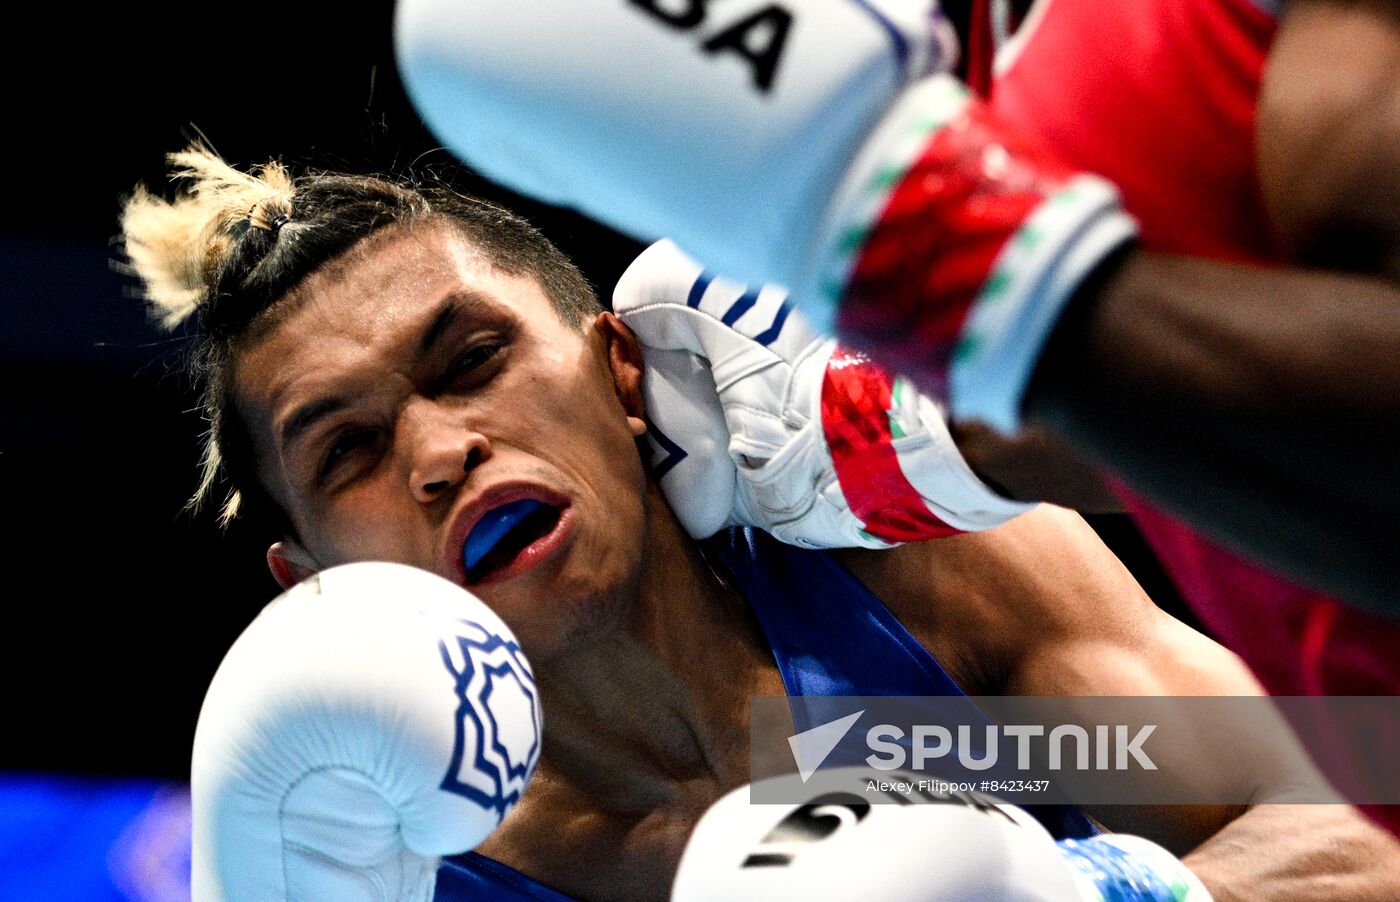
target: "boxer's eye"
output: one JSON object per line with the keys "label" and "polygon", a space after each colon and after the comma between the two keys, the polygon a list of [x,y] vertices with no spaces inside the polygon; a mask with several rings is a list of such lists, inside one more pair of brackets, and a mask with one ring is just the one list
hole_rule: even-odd
{"label": "boxer's eye", "polygon": [[488,374],[487,365],[493,363],[503,348],[501,343],[492,341],[475,344],[469,347],[455,359],[445,374],[444,384],[449,386],[461,382],[468,383],[474,380],[483,378]]}
{"label": "boxer's eye", "polygon": [[357,429],[340,434],[331,442],[324,455],[317,475],[323,479],[331,474],[342,461],[349,455],[372,442],[376,434],[374,430],[364,429]]}

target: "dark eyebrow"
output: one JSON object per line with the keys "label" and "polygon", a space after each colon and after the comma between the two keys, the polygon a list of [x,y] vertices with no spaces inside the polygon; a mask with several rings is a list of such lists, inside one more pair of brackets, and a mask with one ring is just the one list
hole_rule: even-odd
{"label": "dark eyebrow", "polygon": [[442,337],[461,318],[485,318],[489,316],[494,306],[487,296],[469,289],[459,289],[448,295],[441,303],[430,324],[421,337],[418,348],[418,354],[424,357],[428,356]]}

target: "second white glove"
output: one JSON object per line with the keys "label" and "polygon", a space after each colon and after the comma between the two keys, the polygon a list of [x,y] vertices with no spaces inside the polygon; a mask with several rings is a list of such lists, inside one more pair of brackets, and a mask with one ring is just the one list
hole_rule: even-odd
{"label": "second white glove", "polygon": [[889,793],[871,790],[871,783],[889,780],[890,772],[846,768],[826,770],[821,790],[813,788],[805,804],[754,804],[750,799],[752,785],[737,789],[717,801],[699,821],[683,854],[673,888],[673,902],[691,902],[787,899],[825,900],[874,899],[901,902],[1210,902],[1211,896],[1199,879],[1171,853],[1142,837],[1116,834],[1058,842],[1025,811],[973,792],[938,797],[912,790]]}
{"label": "second white glove", "polygon": [[614,292],[613,307],[642,343],[646,366],[643,388],[662,488],[685,528],[695,538],[707,537],[727,525],[758,526],[788,543],[808,547],[880,547],[995,527],[1033,507],[1002,497],[979,480],[963,459],[947,429],[942,408],[903,379],[893,378],[868,360],[815,333],[792,308],[785,292],[776,286],[750,287],[714,276],[665,239],[645,250],[621,277]]}
{"label": "second white glove", "polygon": [[382,902],[427,902],[433,897],[439,856],[470,850],[491,833],[520,797],[538,759],[542,725],[533,675],[507,626],[477,598],[434,574],[397,564],[361,563],[328,569],[291,589],[265,609],[228,652],[205,697],[195,738],[192,766],[193,839],[192,892],[194,900]]}

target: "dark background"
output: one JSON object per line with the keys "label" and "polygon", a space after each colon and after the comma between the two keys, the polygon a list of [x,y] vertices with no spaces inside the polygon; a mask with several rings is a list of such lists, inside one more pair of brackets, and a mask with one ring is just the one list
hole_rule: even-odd
{"label": "dark background", "polygon": [[[229,161],[242,167],[269,159],[358,171],[452,166],[407,105],[391,62],[389,2],[347,6],[314,3],[246,6],[76,8],[58,3],[29,11],[31,22],[12,29],[5,61],[4,203],[0,204],[0,509],[3,513],[5,726],[0,768],[184,777],[199,702],[222,654],[247,622],[277,591],[261,560],[271,536],[259,523],[239,523],[222,534],[211,513],[188,515],[182,507],[195,486],[201,420],[195,393],[179,369],[183,340],[149,327],[130,280],[110,268],[119,199],[139,181],[161,188],[164,156],[200,133]],[[460,186],[508,203],[526,215],[576,259],[597,286],[608,287],[639,247],[574,215],[522,201],[467,175]],[[1097,522],[1159,599],[1171,597],[1124,523],[1113,518]],[[199,15],[199,27],[179,16]]]}

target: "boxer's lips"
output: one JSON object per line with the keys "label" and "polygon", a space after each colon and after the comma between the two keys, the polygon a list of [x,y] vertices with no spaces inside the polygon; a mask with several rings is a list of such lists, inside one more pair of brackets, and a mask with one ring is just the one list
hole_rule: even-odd
{"label": "boxer's lips", "polygon": [[449,549],[455,569],[464,585],[473,586],[508,578],[523,572],[548,558],[560,547],[571,530],[572,522],[567,499],[535,487],[521,486],[490,492],[475,502],[459,517]]}

